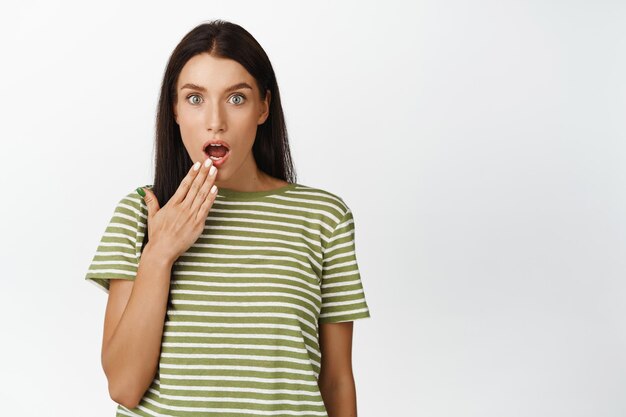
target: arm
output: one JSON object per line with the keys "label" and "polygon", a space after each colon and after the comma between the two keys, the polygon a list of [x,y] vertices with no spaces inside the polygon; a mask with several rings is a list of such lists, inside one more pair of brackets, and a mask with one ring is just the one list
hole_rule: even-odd
{"label": "arm", "polygon": [[[206,218],[217,196],[217,188],[214,184],[217,171],[208,157],[203,165],[198,161],[191,167],[174,194],[162,209],[153,190],[141,186],[136,190],[144,199],[148,211],[146,227],[149,232],[149,241],[143,249],[134,280],[130,282],[110,282],[109,297],[106,311],[101,362],[108,380],[109,390],[112,400],[129,408],[135,408],[149,387],[157,372],[171,280],[171,270],[174,263],[198,238],[204,229]],[[128,239],[132,248],[134,243],[133,239]]]}
{"label": "arm", "polygon": [[154,251],[148,241],[144,249],[134,281],[115,279],[111,280],[108,300],[106,310],[101,361],[107,378],[110,396],[116,402],[130,408],[136,407],[153,380],[157,370],[169,290],[172,261]]}
{"label": "arm", "polygon": [[321,350],[322,354],[321,367],[318,383],[329,417],[357,417],[356,390],[352,370],[351,356],[353,327],[353,321],[335,323],[321,323],[319,329]]}

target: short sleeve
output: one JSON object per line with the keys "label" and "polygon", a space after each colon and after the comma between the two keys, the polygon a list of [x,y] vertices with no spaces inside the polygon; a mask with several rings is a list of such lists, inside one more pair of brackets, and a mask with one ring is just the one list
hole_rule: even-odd
{"label": "short sleeve", "polygon": [[370,311],[366,301],[356,256],[355,245],[355,226],[352,211],[348,208],[337,224],[324,250],[321,286],[322,303],[319,318],[319,323],[332,323],[350,321],[370,317]]}
{"label": "short sleeve", "polygon": [[110,220],[101,238],[84,279],[95,284],[107,293],[109,292],[110,279],[119,279],[134,280],[136,276],[145,228],[147,211],[141,197],[135,192],[130,192],[117,203]]}

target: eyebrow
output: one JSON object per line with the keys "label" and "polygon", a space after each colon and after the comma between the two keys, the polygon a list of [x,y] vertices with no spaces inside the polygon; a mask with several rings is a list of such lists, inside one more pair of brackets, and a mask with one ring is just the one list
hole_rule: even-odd
{"label": "eyebrow", "polygon": [[[244,82],[241,82],[226,88],[225,92],[229,92],[244,88],[247,88],[252,90],[252,88],[248,83]],[[192,83],[187,83],[181,87],[181,90],[186,89],[184,88],[196,90],[203,92],[207,92],[206,88],[203,87]]]}

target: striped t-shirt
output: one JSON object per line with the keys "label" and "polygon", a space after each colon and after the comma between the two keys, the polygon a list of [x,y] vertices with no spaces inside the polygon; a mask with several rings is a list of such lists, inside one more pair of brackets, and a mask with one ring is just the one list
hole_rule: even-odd
{"label": "striped t-shirt", "polygon": [[[154,379],[138,406],[132,410],[118,404],[116,416],[219,416],[238,417],[261,416],[328,416],[318,385],[321,360],[318,323],[346,322],[370,317],[359,272],[355,250],[355,228],[352,212],[342,198],[324,190],[293,183],[270,191],[245,192],[221,188],[209,213],[203,232],[198,239],[175,263],[172,270],[170,290],[172,307],[167,310],[158,369]],[[147,206],[134,189],[119,201],[102,237],[85,278],[108,293],[110,279],[135,279],[147,220]]]}

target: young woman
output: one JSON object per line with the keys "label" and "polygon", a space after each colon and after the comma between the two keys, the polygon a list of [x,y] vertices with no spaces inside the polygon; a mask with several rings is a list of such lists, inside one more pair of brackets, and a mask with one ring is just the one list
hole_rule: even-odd
{"label": "young woman", "polygon": [[108,292],[101,357],[111,398],[118,403],[117,416],[356,416],[356,394],[351,361],[353,321],[370,317],[356,260],[352,211],[340,197],[324,190],[296,183],[276,78],[267,54],[248,32],[234,23],[218,20],[199,25],[186,35],[172,53],[164,75],[157,115],[155,183],[127,193],[119,200],[85,278]]}

